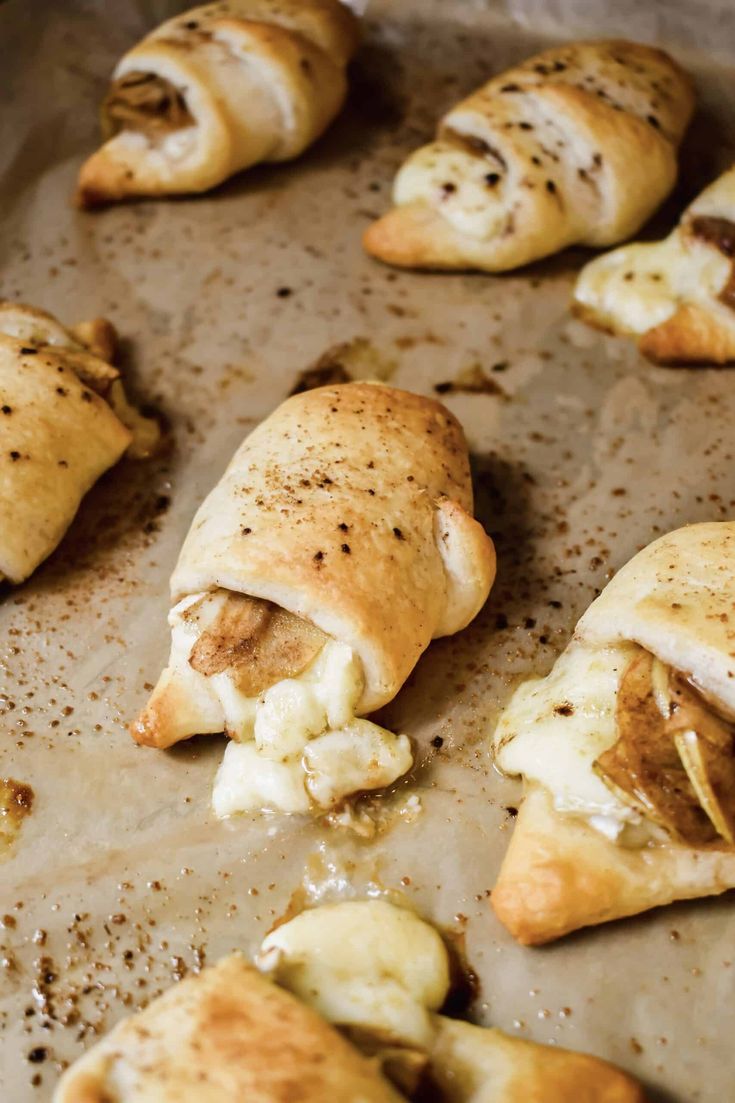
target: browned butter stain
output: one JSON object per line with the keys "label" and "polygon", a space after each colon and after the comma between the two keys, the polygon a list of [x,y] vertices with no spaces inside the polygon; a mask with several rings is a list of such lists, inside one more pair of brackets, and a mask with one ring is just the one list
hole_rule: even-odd
{"label": "browned butter stain", "polygon": [[25,818],[31,813],[35,794],[31,786],[11,778],[0,778],[0,854],[7,851],[15,839]]}
{"label": "browned butter stain", "polygon": [[294,395],[319,387],[350,382],[356,379],[371,379],[385,382],[391,377],[397,366],[394,360],[380,352],[365,338],[357,337],[351,340],[334,345],[328,349],[311,365],[299,373],[289,394]]}
{"label": "browned butter stain", "polygon": [[487,374],[478,363],[460,372],[454,380],[439,383],[434,386],[435,392],[440,395],[457,393],[478,394],[486,394],[506,398],[507,394],[499,384]]}

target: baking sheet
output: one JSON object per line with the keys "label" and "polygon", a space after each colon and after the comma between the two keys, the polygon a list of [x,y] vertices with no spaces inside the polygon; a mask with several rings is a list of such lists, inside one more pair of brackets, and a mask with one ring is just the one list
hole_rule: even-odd
{"label": "baking sheet", "polygon": [[[429,134],[438,113],[483,79],[549,40],[602,29],[671,45],[698,75],[703,108],[688,145],[679,197],[657,219],[658,230],[673,223],[678,205],[735,151],[732,74],[716,64],[735,34],[730,3],[648,3],[609,8],[603,3],[521,1],[513,7],[458,0],[374,0],[349,107],[324,140],[294,165],[256,169],[203,198],[139,204],[86,215],[68,205],[78,165],[96,142],[96,107],[114,61],[146,28],[183,5],[129,0],[9,2],[0,9],[3,103],[0,115],[0,293],[48,308],[66,322],[107,314],[125,337],[124,366],[140,396],[158,405],[170,422],[175,449],[153,465],[121,464],[91,492],[62,547],[27,585],[0,597],[0,775],[33,786],[34,804],[0,870],[0,1098],[15,1103],[48,1100],[60,1070],[114,1022],[174,980],[236,946],[250,951],[291,901],[385,892],[413,903],[429,918],[466,934],[467,954],[482,983],[474,1017],[521,1036],[601,1054],[642,1077],[658,1100],[719,1102],[731,1096],[734,931],[732,897],[679,906],[579,934],[541,951],[518,948],[495,920],[487,899],[510,833],[519,787],[491,770],[485,740],[517,677],[548,670],[583,609],[613,571],[655,536],[688,521],[731,517],[735,501],[731,446],[735,391],[731,371],[656,369],[642,362],[631,345],[593,332],[570,318],[566,305],[581,249],[507,277],[415,275],[382,268],[360,252],[359,231],[387,205],[392,174],[406,152]],[[422,393],[481,369],[494,385],[484,394],[448,393],[445,402],[462,418],[472,447],[481,517],[497,541],[500,574],[487,608],[465,634],[433,645],[383,720],[416,740],[421,764],[371,818],[372,838],[276,815],[212,823],[207,802],[224,741],[205,737],[164,754],[135,747],[125,732],[167,656],[167,580],[192,514],[243,436],[287,394],[299,373],[335,347],[332,356],[359,375],[378,375]]]}

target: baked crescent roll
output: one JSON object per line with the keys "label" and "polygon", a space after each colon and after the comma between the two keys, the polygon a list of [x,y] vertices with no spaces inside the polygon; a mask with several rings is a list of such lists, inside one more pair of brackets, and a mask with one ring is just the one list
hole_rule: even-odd
{"label": "baked crescent roll", "polygon": [[344,1031],[362,1051],[377,1057],[385,1073],[407,1096],[456,1103],[643,1103],[641,1087],[623,1072],[597,1058],[510,1037],[497,1029],[487,1029],[440,1014],[456,977],[445,944],[436,930],[414,913],[381,900],[356,900],[318,907],[302,913],[276,929],[265,938],[257,963],[278,982]]}
{"label": "baked crescent roll", "polygon": [[686,526],[655,541],[623,567],[580,620],[573,639],[548,676],[525,683],[516,692],[495,733],[496,762],[505,773],[524,775],[528,788],[491,900],[496,914],[516,938],[525,944],[543,943],[581,927],[635,914],[672,901],[717,894],[735,886],[735,677],[735,522],[715,522]]}
{"label": "baked crescent roll", "polygon": [[367,228],[363,241],[367,252],[392,265],[433,269],[478,269],[495,272],[516,268],[575,244],[602,246],[620,242],[637,231],[672,189],[677,173],[677,150],[692,113],[695,98],[689,78],[666,53],[647,46],[616,40],[573,43],[549,49],[491,80],[443,116],[435,140],[412,154],[399,171],[394,188],[394,209]]}
{"label": "baked crescent roll", "polygon": [[0,302],[0,577],[14,583],[23,582],[56,547],[72,521],[82,499],[100,475],[117,462],[126,450],[135,455],[148,455],[160,436],[156,421],[141,417],[127,402],[118,370],[111,365],[115,330],[101,318],[70,331],[49,314],[18,303]]}
{"label": "baked crescent roll", "polygon": [[233,954],[195,977],[186,978],[139,1013],[123,1021],[64,1074],[55,1092],[54,1103],[175,1103],[279,1103],[298,1099],[300,1103],[324,1103],[328,1100],[343,1100],[347,1103],[400,1103],[401,1097],[374,1065],[311,1009],[263,977],[238,954]]}
{"label": "baked crescent roll", "polygon": [[574,292],[574,311],[586,321],[614,333],[636,338],[641,352],[652,361],[666,364],[707,363],[723,364],[735,359],[735,165],[704,190],[684,212],[679,223],[669,236],[660,242],[630,244],[593,260],[581,270]]}
{"label": "baked crescent roll", "polygon": [[101,111],[106,143],[81,167],[77,196],[82,206],[93,206],[135,196],[156,196],[204,192],[259,161],[275,162],[295,158],[317,139],[339,112],[347,92],[346,67],[358,44],[358,19],[340,0],[219,0],[176,16],[151,32],[119,61]]}
{"label": "baked crescent roll", "polygon": [[467,446],[459,423],[439,402],[378,384],[350,383],[304,392],[287,400],[247,438],[194,519],[172,577],[172,657],[132,733],[137,742],[163,748],[196,733],[225,731],[232,738],[215,789],[214,810],[220,815],[264,807],[299,812],[332,807],[349,794],[390,784],[411,766],[410,742],[360,718],[393,700],[431,639],[459,631],[475,616],[487,597],[496,570],[493,543],[472,515],[472,492]]}
{"label": "baked crescent roll", "polygon": [[438,1014],[452,986],[449,956],[439,933],[413,913],[380,900],[362,900],[324,906],[304,913],[277,928],[265,939],[258,960],[266,980],[236,953],[158,998],[146,1009],[121,1023],[62,1076],[53,1103],[176,1103],[283,1103],[297,1100],[301,1103],[396,1103],[409,1098],[437,1099],[450,1103],[644,1103],[641,1089],[631,1078],[602,1060],[513,1038]]}

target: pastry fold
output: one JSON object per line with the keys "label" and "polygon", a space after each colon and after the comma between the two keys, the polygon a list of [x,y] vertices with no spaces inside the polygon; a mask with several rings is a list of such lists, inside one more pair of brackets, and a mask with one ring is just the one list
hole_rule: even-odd
{"label": "pastry fold", "polygon": [[573,43],[549,49],[492,79],[443,116],[434,142],[414,152],[401,167],[394,185],[394,208],[365,231],[364,242],[367,252],[393,265],[434,269],[478,269],[495,272],[516,268],[574,244],[601,246],[617,243],[636,232],[672,189],[677,173],[677,149],[692,113],[694,100],[690,79],[665,52],[631,42],[614,40]]}
{"label": "pastry fold", "polygon": [[15,584],[24,581],[56,547],[71,523],[81,501],[94,482],[134,444],[135,435],[111,405],[111,393],[124,400],[118,371],[104,358],[112,355],[113,328],[101,319],[77,327],[76,335],[46,313],[17,303],[0,303],[0,576]]}
{"label": "pastry fold", "polygon": [[118,62],[101,114],[107,142],[81,167],[77,195],[82,206],[92,206],[135,196],[156,196],[207,191],[255,163],[292,160],[320,136],[339,111],[347,94],[346,66],[358,43],[358,20],[340,0],[227,0],[195,8],[161,24]]}
{"label": "pastry fold", "polygon": [[545,944],[578,929],[626,917],[678,901],[721,894],[735,886],[735,854],[732,850],[706,849],[672,845],[636,848],[620,846],[578,818],[556,810],[547,791],[540,786],[529,786],[520,808],[515,829],[490,901],[497,916],[514,937],[524,945]]}
{"label": "pastry fold", "polygon": [[[547,942],[581,927],[631,915],[675,901],[718,894],[735,887],[735,856],[731,827],[735,810],[735,626],[732,615],[735,592],[735,522],[713,522],[687,526],[656,540],[622,568],[581,618],[574,639],[549,676],[519,687],[494,735],[497,761],[503,771],[523,774],[528,788],[491,899],[495,913],[515,937],[526,945]],[[650,695],[636,698],[641,670],[651,669]]]}
{"label": "pastry fold", "polygon": [[709,363],[724,364],[735,359],[735,166],[731,168],[710,185],[686,208],[672,234],[660,242],[630,244],[593,260],[582,269],[575,286],[573,308],[587,322],[614,333],[634,337],[642,354],[654,362],[665,364]]}
{"label": "pastry fold", "polygon": [[[494,545],[472,513],[473,501],[467,447],[460,424],[440,402],[378,384],[352,383],[313,390],[288,399],[242,443],[221,480],[197,512],[170,582],[174,603],[203,592],[222,590],[266,601],[314,625],[328,637],[348,646],[361,663],[363,683],[354,711],[360,716],[378,709],[395,697],[431,639],[458,631],[470,622],[485,601],[495,574]],[[223,726],[196,728],[186,715],[192,701],[188,684],[169,667],[132,733],[141,742],[164,747],[194,731],[221,730]]]}
{"label": "pastry fold", "polygon": [[713,697],[728,714],[735,715],[735,617],[731,614],[735,595],[735,522],[708,522],[688,525],[665,535],[643,549],[618,572],[578,622],[575,637],[586,646],[593,647],[632,640],[675,669],[686,672],[702,690]]}

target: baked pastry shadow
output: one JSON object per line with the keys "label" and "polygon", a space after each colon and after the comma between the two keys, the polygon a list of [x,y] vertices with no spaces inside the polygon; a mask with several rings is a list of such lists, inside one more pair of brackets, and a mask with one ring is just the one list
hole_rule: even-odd
{"label": "baked pastry shadow", "polygon": [[[395,700],[376,713],[374,720],[392,730],[405,731],[415,739],[416,760],[411,780],[421,783],[423,771],[436,755],[437,716],[450,717],[457,697],[478,691],[486,695],[487,668],[496,666],[498,654],[507,644],[513,626],[524,622],[528,609],[528,594],[538,592],[549,584],[539,567],[533,541],[533,508],[531,498],[534,481],[530,472],[523,464],[507,462],[496,455],[474,455],[470,456],[475,496],[475,514],[495,544],[498,566],[497,577],[487,602],[471,623],[456,635],[435,640],[423,655]],[[444,748],[460,760],[463,748],[471,749],[487,738],[487,722],[479,716],[471,731],[452,728]],[[489,707],[502,707],[504,701],[490,702]],[[504,696],[512,691],[509,684],[502,687]],[[420,730],[423,738],[417,742],[414,733]]]}
{"label": "baked pastry shadow", "polygon": [[[153,460],[139,461],[124,458],[113,468],[102,476],[85,496],[71,525],[58,547],[22,589],[38,594],[82,584],[91,592],[108,583],[118,591],[121,586],[133,592],[138,586],[139,552],[152,545],[171,503],[168,480],[172,461],[171,448]],[[19,591],[8,587],[5,592],[11,595]]]}

